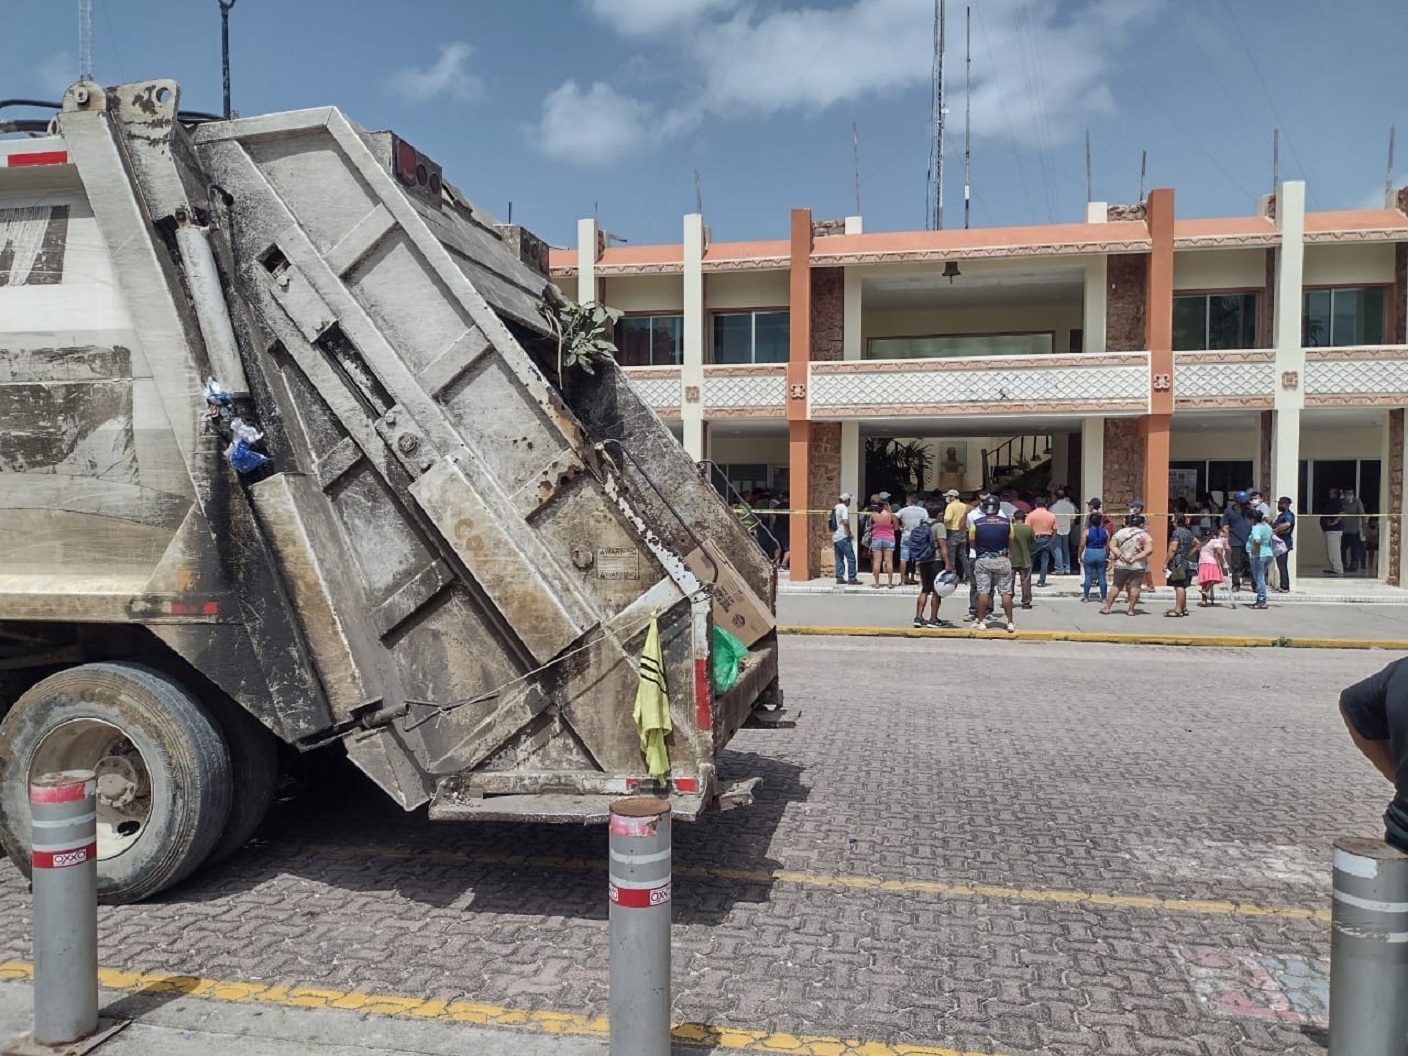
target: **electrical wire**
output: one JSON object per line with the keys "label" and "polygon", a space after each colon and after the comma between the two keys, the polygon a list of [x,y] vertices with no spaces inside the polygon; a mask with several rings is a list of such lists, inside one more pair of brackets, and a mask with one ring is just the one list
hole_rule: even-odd
{"label": "electrical wire", "polygon": [[1247,40],[1237,20],[1231,4],[1227,0],[1223,0],[1223,5],[1248,58],[1255,76],[1266,98],[1268,106],[1277,126],[1284,134],[1287,145],[1300,170],[1302,177],[1306,179],[1312,204],[1318,210],[1319,204],[1315,196],[1314,183],[1308,179],[1307,169],[1293,143],[1289,129],[1281,117],[1272,95]]}

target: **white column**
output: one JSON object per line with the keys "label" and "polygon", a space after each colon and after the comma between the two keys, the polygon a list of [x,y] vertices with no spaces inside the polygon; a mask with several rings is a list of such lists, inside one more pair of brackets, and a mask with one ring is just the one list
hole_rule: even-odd
{"label": "white column", "polygon": [[597,259],[598,233],[596,221],[590,218],[578,220],[578,275],[576,299],[581,304],[593,303],[597,300],[595,266]]}
{"label": "white column", "polygon": [[[692,458],[699,460],[706,457],[704,407],[702,399],[704,380],[705,319],[702,262],[704,247],[704,228],[702,215],[697,213],[684,216],[683,243],[683,355],[681,371],[681,412],[683,445]],[[699,399],[692,401],[684,396],[691,389],[701,395]]]}
{"label": "white column", "polygon": [[1077,504],[1083,515],[1086,511],[1084,503],[1093,497],[1102,497],[1104,461],[1104,417],[1086,417],[1081,422],[1081,487],[1084,493],[1077,498]]}
{"label": "white column", "polygon": [[853,216],[848,216],[844,218],[844,233],[847,235],[859,234],[863,233],[863,218],[857,214]]}
{"label": "white column", "polygon": [[[857,499],[851,509],[856,510],[862,509],[866,497],[861,495],[862,447],[858,422],[843,422],[841,426],[841,489],[853,495]],[[820,501],[819,497],[813,496],[813,508],[822,508],[827,504]],[[827,499],[832,506],[835,502],[835,497],[831,496]]]}
{"label": "white column", "polygon": [[1083,352],[1088,353],[1102,353],[1106,351],[1106,328],[1108,281],[1106,256],[1087,259],[1085,266],[1083,313]]}
{"label": "white column", "polygon": [[[1271,502],[1281,495],[1291,496],[1298,515],[1312,506],[1312,496],[1298,494],[1301,418],[1304,403],[1305,357],[1301,341],[1304,237],[1305,183],[1301,181],[1281,183],[1277,190],[1276,221],[1282,241],[1277,249],[1272,343],[1275,351],[1275,412],[1273,416]],[[1293,585],[1299,580],[1298,547],[1289,554],[1289,569]]]}

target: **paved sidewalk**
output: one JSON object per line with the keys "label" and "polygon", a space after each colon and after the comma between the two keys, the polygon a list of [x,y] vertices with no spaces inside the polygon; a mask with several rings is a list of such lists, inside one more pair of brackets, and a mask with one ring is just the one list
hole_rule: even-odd
{"label": "paved sidewalk", "polygon": [[[286,1056],[315,1053],[319,1056],[457,1056],[471,1052],[479,1056],[609,1056],[607,1038],[533,1034],[514,1030],[492,1029],[461,1023],[423,1022],[348,1011],[241,1004],[181,995],[101,991],[101,1015],[132,1019],[129,1026],[102,1042],[94,1051],[97,1056]],[[0,1051],[32,1027],[33,999],[30,984],[0,981]]]}
{"label": "paved sidewalk", "polygon": [[[1408,593],[1395,592],[1403,598],[1395,603],[1285,603],[1285,595],[1271,595],[1269,610],[1251,610],[1254,595],[1248,590],[1239,595],[1236,608],[1232,608],[1224,591],[1213,608],[1199,608],[1197,591],[1190,591],[1188,618],[1164,618],[1162,614],[1172,607],[1173,589],[1164,587],[1142,595],[1134,619],[1124,615],[1123,597],[1112,615],[1100,615],[1098,602],[1083,603],[1066,587],[1035,588],[1032,610],[1015,609],[1015,621],[1021,631],[1044,631],[1104,635],[1247,637],[1375,642],[1408,650]],[[785,627],[837,627],[910,629],[918,588],[837,588],[833,586],[814,592],[780,591],[777,601],[778,624]],[[939,616],[966,630],[967,588],[961,585],[957,593],[943,601]]]}

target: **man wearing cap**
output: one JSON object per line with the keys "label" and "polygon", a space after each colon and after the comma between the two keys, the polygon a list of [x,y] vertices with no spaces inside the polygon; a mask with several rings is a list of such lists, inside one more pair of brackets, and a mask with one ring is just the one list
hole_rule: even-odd
{"label": "man wearing cap", "polygon": [[[1134,518],[1139,517],[1147,526],[1147,519],[1145,515],[1145,506],[1142,499],[1136,498],[1131,501],[1126,519],[1126,525],[1131,524]],[[1142,583],[1143,590],[1152,593],[1155,589],[1152,576],[1152,568],[1146,565]]]}
{"label": "man wearing cap", "polygon": [[835,572],[837,584],[858,584],[857,571],[857,561],[851,529],[849,507],[852,497],[849,492],[842,492],[831,514],[832,535],[835,560]]}
{"label": "man wearing cap", "polygon": [[910,551],[910,540],[914,529],[928,519],[926,509],[921,505],[918,493],[909,493],[906,498],[906,503],[896,514],[902,530],[899,547],[902,578],[904,584],[916,584],[916,562]]}
{"label": "man wearing cap", "polygon": [[955,489],[948,489],[943,496],[946,504],[943,509],[943,523],[947,544],[948,555],[946,559],[947,569],[958,573],[960,579],[970,578],[971,574],[967,557],[966,530],[967,504],[962,501],[960,493]]}
{"label": "man wearing cap", "polygon": [[[981,488],[976,493],[964,517],[964,529],[963,548],[968,561],[970,593],[969,602],[969,609],[964,622],[975,622],[978,618],[977,576],[973,573],[978,555],[971,545],[971,531],[976,522],[984,516],[984,507],[990,498],[997,502],[997,497],[992,495],[988,488]],[[989,590],[989,608],[992,607],[991,592]]]}
{"label": "man wearing cap", "polygon": [[1010,632],[1017,631],[1013,616],[1013,600],[1014,578],[1010,554],[1012,524],[1001,512],[1001,502],[996,496],[988,495],[981,502],[980,515],[968,529],[969,542],[976,556],[974,567],[974,579],[977,607],[975,630],[986,630],[991,594],[995,592],[1000,598],[1006,618],[1006,629]]}
{"label": "man wearing cap", "polygon": [[1408,660],[1400,659],[1393,662],[1377,674],[1345,689],[1340,696],[1339,706],[1353,743],[1384,777],[1395,785],[1395,795],[1384,816],[1386,841],[1408,852]]}

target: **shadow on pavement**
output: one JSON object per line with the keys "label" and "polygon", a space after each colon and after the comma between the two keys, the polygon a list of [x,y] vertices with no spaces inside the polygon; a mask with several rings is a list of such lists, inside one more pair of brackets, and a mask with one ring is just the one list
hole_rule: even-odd
{"label": "shadow on pavement", "polygon": [[[155,901],[178,903],[218,902],[287,875],[349,891],[394,892],[408,900],[440,908],[455,906],[488,912],[591,919],[606,918],[607,833],[605,827],[493,822],[430,822],[424,809],[404,813],[338,753],[308,758],[285,788],[255,839],[230,860],[202,871]],[[752,805],[675,825],[673,848],[675,920],[679,923],[717,923],[737,902],[767,902],[773,883],[768,874],[780,866],[766,854],[788,804],[806,799],[800,766],[754,753],[725,750],[719,760],[721,777],[756,776],[763,778]],[[704,875],[704,871],[727,870],[727,877]]]}

